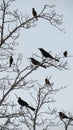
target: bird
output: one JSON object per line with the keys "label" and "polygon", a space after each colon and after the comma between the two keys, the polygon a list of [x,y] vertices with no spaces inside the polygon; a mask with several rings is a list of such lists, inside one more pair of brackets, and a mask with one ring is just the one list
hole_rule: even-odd
{"label": "bird", "polygon": [[68,53],[69,52],[65,51],[63,53],[64,57],[67,57]]}
{"label": "bird", "polygon": [[46,78],[45,79],[45,83],[51,86],[51,85],[50,81]]}
{"label": "bird", "polygon": [[59,60],[55,58],[50,54],[42,48],[37,48],[41,51],[42,55],[46,58],[50,58],[53,59],[58,62],[59,62]]}
{"label": "bird", "polygon": [[46,68],[46,66],[42,65],[39,61],[33,58],[30,58],[32,63],[35,65],[42,66],[40,67]]}
{"label": "bird", "polygon": [[32,13],[33,15],[36,19],[37,20],[38,20],[37,15],[37,13],[33,7],[32,9]]}
{"label": "bird", "polygon": [[69,119],[71,119],[62,112],[59,112],[59,115],[61,119],[66,119],[64,118]]}
{"label": "bird", "polygon": [[14,57],[10,56],[9,62],[10,66],[9,64],[10,68],[13,62],[13,58]]}
{"label": "bird", "polygon": [[24,106],[29,108],[33,111],[35,111],[35,108],[34,108],[30,106],[29,105],[26,101],[22,100],[20,96],[18,99],[18,103],[23,107]]}

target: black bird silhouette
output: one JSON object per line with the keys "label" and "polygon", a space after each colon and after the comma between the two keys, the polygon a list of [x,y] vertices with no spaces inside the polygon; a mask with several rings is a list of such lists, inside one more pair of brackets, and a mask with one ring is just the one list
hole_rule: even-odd
{"label": "black bird silhouette", "polygon": [[50,81],[46,78],[45,79],[45,83],[51,86],[51,85]]}
{"label": "black bird silhouette", "polygon": [[32,13],[33,15],[36,19],[37,20],[38,20],[37,15],[37,13],[33,7],[32,9]]}
{"label": "black bird silhouette", "polygon": [[9,64],[10,68],[13,62],[13,58],[14,57],[10,56],[9,62],[10,66]]}
{"label": "black bird silhouette", "polygon": [[63,55],[65,56],[63,57],[67,57],[68,53],[67,51],[64,51]]}
{"label": "black bird silhouette", "polygon": [[46,58],[49,58],[54,59],[54,60],[59,62],[59,60],[55,58],[50,54],[42,48],[37,48],[41,51],[42,55]]}
{"label": "black bird silhouette", "polygon": [[18,103],[23,107],[24,106],[29,108],[33,111],[35,111],[35,108],[34,108],[30,106],[29,105],[26,101],[22,100],[19,96],[18,101]]}
{"label": "black bird silhouette", "polygon": [[45,68],[47,67],[43,65],[38,61],[33,58],[30,58],[32,63],[35,65],[41,66],[41,67]]}
{"label": "black bird silhouette", "polygon": [[62,112],[59,112],[59,115],[61,119],[66,119],[64,118],[69,119],[71,119]]}

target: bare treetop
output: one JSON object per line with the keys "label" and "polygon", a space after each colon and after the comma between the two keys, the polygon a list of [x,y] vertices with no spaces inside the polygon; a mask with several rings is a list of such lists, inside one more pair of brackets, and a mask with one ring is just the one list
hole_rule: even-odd
{"label": "bare treetop", "polygon": [[[54,83],[50,82],[49,78],[44,78],[44,84],[40,84],[37,80],[35,81],[31,78],[34,71],[35,75],[39,67],[39,72],[40,74],[40,69],[43,69],[44,73],[46,73],[48,69],[52,68],[52,67],[59,70],[68,70],[68,64],[67,59],[70,57],[66,54],[56,54],[52,55],[52,52],[48,52],[51,50],[45,50],[42,48],[45,52],[45,54],[40,50],[40,54],[41,56],[38,55],[33,53],[33,55],[29,56],[28,61],[29,59],[28,65],[26,65],[26,62],[23,62],[23,56],[22,52],[21,54],[18,53],[16,57],[16,51],[14,50],[18,48],[16,48],[19,44],[19,40],[20,34],[22,30],[29,29],[36,26],[39,22],[40,19],[45,20],[51,25],[59,30],[59,31],[64,32],[63,28],[60,27],[63,23],[62,19],[63,19],[62,15],[59,15],[55,10],[55,5],[50,6],[48,5],[44,5],[40,12],[37,12],[35,8],[31,9],[32,15],[33,16],[29,16],[29,14],[24,14],[17,9],[14,10],[10,9],[12,3],[16,1],[14,0],[2,0],[2,4],[0,6],[0,96],[0,128],[1,130],[5,129],[10,130],[19,130],[25,128],[29,130],[35,130],[39,128],[41,130],[43,129],[48,130],[51,125],[51,127],[56,126],[60,123],[55,122],[55,119],[57,119],[56,112],[57,112],[56,108],[51,109],[50,104],[51,104],[55,102],[55,100],[53,96],[55,94],[59,91],[63,89],[65,89],[65,87],[60,87],[56,89],[54,87]],[[28,94],[27,100],[22,100],[25,99],[27,92]],[[22,65],[22,61],[26,66]],[[39,75],[38,73],[38,78],[40,79]],[[21,97],[19,94],[21,91]],[[42,78],[42,74],[41,72],[41,76]]]}

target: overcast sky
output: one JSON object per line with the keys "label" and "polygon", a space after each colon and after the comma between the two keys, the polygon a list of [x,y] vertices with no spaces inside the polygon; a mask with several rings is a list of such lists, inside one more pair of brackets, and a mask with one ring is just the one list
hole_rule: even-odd
{"label": "overcast sky", "polygon": [[[31,10],[33,6],[37,11],[39,13],[45,4],[56,4],[55,10],[56,8],[57,13],[62,14],[63,14],[63,27],[65,27],[65,29],[66,33],[63,33],[58,30],[47,22],[48,21],[42,20],[38,20],[37,25],[37,26],[28,30],[23,31],[22,34],[22,39],[24,39],[20,41],[22,52],[23,50],[24,57],[29,57],[31,56],[33,52],[39,54],[40,54],[37,48],[41,47],[49,51],[51,50],[53,54],[57,54],[66,50],[67,50],[69,55],[73,55],[73,0],[36,0],[21,0],[23,1],[22,4],[20,0],[19,0],[18,4],[15,6],[19,7],[20,10],[20,7],[23,12],[24,10],[24,13],[28,13],[30,16],[31,18],[32,14]],[[70,70],[68,71],[65,70],[61,72],[61,71],[53,69],[54,70],[49,69],[44,75],[44,71],[43,74],[44,76],[41,77],[39,73],[40,80],[44,79],[44,77],[52,75],[52,79],[51,79],[54,83],[56,88],[57,87],[63,86],[67,85],[67,88],[64,90],[63,90],[56,95],[57,102],[53,106],[58,108],[58,111],[60,111],[64,110],[68,112],[71,112],[73,116],[73,100],[72,102],[73,96],[73,58],[70,58],[68,62],[69,62],[69,64]],[[53,128],[49,130],[58,130],[56,129],[62,130],[62,127],[58,128]],[[35,78],[39,79],[38,78],[36,75]],[[73,129],[72,127],[71,130]]]}
{"label": "overcast sky", "polygon": [[[56,4],[55,10],[56,8],[57,13],[62,14],[63,14],[63,27],[65,27],[65,29],[66,33],[63,33],[58,30],[45,20],[41,20],[39,19],[37,23],[38,23],[36,27],[32,28],[29,29],[24,31],[22,29],[22,33],[20,39],[20,45],[21,49],[19,51],[21,52],[22,50],[24,57],[24,58],[29,57],[31,56],[33,52],[38,54],[40,55],[38,48],[41,47],[49,51],[51,50],[54,55],[64,51],[67,50],[69,55],[73,55],[73,0],[37,0],[39,1],[33,0],[22,0],[22,3],[21,0],[17,0],[16,3],[18,4],[15,4],[16,8],[19,8],[25,15],[26,13],[29,14],[31,18],[32,16],[32,7],[34,7],[37,11],[37,13],[39,13],[45,4]],[[58,87],[67,85],[67,87],[66,89],[59,92],[56,96],[57,102],[53,106],[58,108],[58,111],[64,110],[68,112],[71,112],[73,116],[73,100],[72,102],[73,96],[73,58],[70,58],[68,62],[69,62],[70,71],[69,69],[69,71],[63,70],[65,71],[61,71],[54,69],[53,70],[49,69],[44,75],[44,71],[42,72],[44,76],[41,77],[41,74],[39,74],[40,80],[42,80],[47,76],[53,75],[52,76],[51,80],[53,81],[55,86],[53,87]],[[62,130],[62,127],[58,128],[53,128],[49,130],[58,130],[56,129]],[[34,76],[34,79],[38,79],[38,77],[36,76]],[[26,60],[28,63],[27,59]]]}
{"label": "overcast sky", "polygon": [[[48,51],[52,51],[52,52],[54,55],[64,51],[67,50],[69,55],[73,55],[73,0],[16,0],[15,5],[14,3],[14,8],[17,8],[25,14],[29,14],[31,18],[32,16],[32,7],[34,7],[37,11],[39,13],[45,4],[56,4],[55,10],[56,8],[57,13],[62,14],[63,14],[63,27],[65,27],[66,34],[61,32],[57,29],[51,25],[51,24],[44,20],[40,20],[40,18],[37,22],[37,26],[33,28],[31,28],[27,30],[22,30],[21,34],[20,41],[19,40],[20,46],[19,53],[23,53],[24,58],[32,56],[32,54],[33,52],[38,54],[40,55],[38,48],[41,47],[47,50]],[[68,72],[67,70],[61,71],[54,69],[48,69],[46,73],[42,72],[45,75],[41,77],[41,81],[42,79],[43,81],[44,77],[52,75],[51,81],[52,80],[54,83],[56,88],[57,87],[68,85],[66,89],[59,92],[56,96],[57,101],[54,105],[54,107],[57,107],[59,111],[64,110],[68,112],[71,112],[73,116],[73,58],[70,58],[68,61],[70,70]],[[49,130],[62,130],[61,126],[59,129],[59,127],[57,128],[52,128]],[[38,78],[38,76],[35,76],[34,79]],[[27,60],[26,58],[26,62],[28,62]],[[40,73],[39,76],[41,75]],[[73,129],[72,127],[71,130]]]}

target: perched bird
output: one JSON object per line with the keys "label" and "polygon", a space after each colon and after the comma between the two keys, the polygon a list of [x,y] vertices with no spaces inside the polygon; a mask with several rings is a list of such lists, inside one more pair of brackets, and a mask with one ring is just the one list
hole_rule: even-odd
{"label": "perched bird", "polygon": [[42,48],[37,48],[41,51],[42,55],[46,58],[49,58],[54,59],[54,60],[59,62],[59,60],[55,58],[50,54]]}
{"label": "perched bird", "polygon": [[10,68],[13,62],[13,58],[14,57],[10,56],[9,62],[10,66],[9,64]]}
{"label": "perched bird", "polygon": [[23,107],[24,106],[29,108],[33,111],[35,111],[35,108],[29,106],[29,105],[26,101],[22,100],[19,96],[18,101],[18,103]]}
{"label": "perched bird", "polygon": [[46,78],[45,79],[45,83],[51,86],[51,85],[50,81]]}
{"label": "perched bird", "polygon": [[43,65],[38,61],[33,58],[30,58],[32,63],[35,65],[41,66],[41,67],[45,68],[47,67]]}
{"label": "perched bird", "polygon": [[38,20],[37,15],[37,13],[33,7],[32,9],[32,13],[33,15],[36,19],[37,20]]}
{"label": "perched bird", "polygon": [[63,113],[61,112],[59,112],[59,115],[61,119],[66,119],[64,118],[71,119]]}
{"label": "perched bird", "polygon": [[67,57],[68,53],[67,51],[64,51],[63,55],[65,56],[63,57]]}

